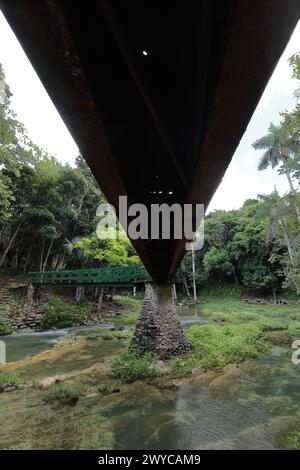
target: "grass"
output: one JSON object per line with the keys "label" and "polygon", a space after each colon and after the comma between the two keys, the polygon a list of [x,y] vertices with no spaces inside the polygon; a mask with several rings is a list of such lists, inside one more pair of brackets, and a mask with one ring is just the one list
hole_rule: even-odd
{"label": "grass", "polygon": [[186,335],[192,350],[184,356],[171,361],[171,370],[173,375],[178,376],[183,376],[191,374],[194,369],[199,369],[204,371],[215,368],[221,368],[230,363],[239,363],[247,359],[254,358],[260,354],[268,352],[270,348],[263,338],[263,327],[257,325],[242,324],[238,325],[194,325],[187,329]]}
{"label": "grass", "polygon": [[123,382],[128,384],[137,380],[146,380],[154,378],[158,376],[159,372],[155,367],[153,358],[149,355],[139,356],[133,352],[129,351],[123,353],[112,361],[110,366],[112,374]]}
{"label": "grass", "polygon": [[12,333],[12,330],[8,323],[3,321],[0,321],[0,336],[3,335],[8,335]]}
{"label": "grass", "polygon": [[2,392],[7,387],[13,387],[17,388],[20,386],[21,382],[21,380],[17,374],[13,372],[0,372],[0,392]]}
{"label": "grass", "polygon": [[140,309],[141,305],[141,300],[136,298],[128,297],[115,296],[114,298],[114,302],[124,307],[124,309],[129,311],[133,313],[138,313]]}
{"label": "grass", "polygon": [[287,321],[289,327],[293,321],[300,321],[300,312],[299,305],[294,304],[288,305],[280,305],[268,304],[264,305],[258,304],[248,304],[240,299],[230,298],[218,298],[212,297],[207,299],[207,302],[201,305],[201,313],[216,322],[221,321],[230,323],[257,322],[268,322],[270,324],[279,320]]}
{"label": "grass", "polygon": [[[256,358],[261,354],[266,353],[270,350],[270,345],[265,337],[265,333],[273,331],[287,331],[291,338],[298,337],[300,333],[300,310],[297,304],[284,305],[264,304],[249,304],[243,301],[236,296],[230,297],[215,297],[211,296],[206,298],[206,302],[198,306],[199,312],[211,320],[213,324],[201,325],[194,325],[186,328],[186,335],[191,347],[190,351],[184,356],[168,361],[171,368],[171,375],[178,377],[191,374],[195,369],[205,371],[209,369],[220,369],[230,363],[239,363],[247,359]],[[126,382],[154,378],[156,374],[151,372],[151,358],[147,355],[145,361],[141,363],[141,358],[130,353],[124,353],[113,362],[112,369],[115,376]],[[129,327],[134,325],[138,315],[134,315],[117,317],[116,324],[125,326],[124,322],[128,322]],[[136,300],[121,298],[127,301]]]}
{"label": "grass", "polygon": [[54,388],[50,394],[48,398],[50,402],[56,401],[63,405],[75,405],[79,399],[83,394],[82,388],[74,384],[59,384],[54,386]]}
{"label": "grass", "polygon": [[116,326],[125,328],[126,327],[133,327],[136,323],[138,319],[139,315],[138,313],[134,314],[128,315],[123,315],[115,317],[113,321]]}

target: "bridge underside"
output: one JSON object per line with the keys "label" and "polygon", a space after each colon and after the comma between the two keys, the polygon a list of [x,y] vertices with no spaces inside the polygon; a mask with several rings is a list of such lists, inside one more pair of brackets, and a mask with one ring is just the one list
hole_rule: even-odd
{"label": "bridge underside", "polygon": [[[122,1],[92,0],[88,2],[11,0],[0,0],[1,8],[20,41],[110,203],[118,207],[118,195],[127,195],[130,203],[196,203],[208,204],[220,182],[269,78],[290,36],[299,16],[299,2],[292,0],[213,0],[190,2],[179,0],[138,0]],[[185,239],[179,240],[137,240],[132,242],[154,281],[165,282],[171,281],[185,250]]]}

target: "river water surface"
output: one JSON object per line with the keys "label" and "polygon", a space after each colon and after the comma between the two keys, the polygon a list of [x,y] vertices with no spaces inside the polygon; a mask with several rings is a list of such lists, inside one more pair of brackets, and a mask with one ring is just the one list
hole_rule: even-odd
{"label": "river water surface", "polygon": [[[76,406],[64,411],[60,410],[60,427],[49,433],[46,444],[41,444],[39,436],[33,438],[36,448],[72,448],[89,447],[93,441],[97,449],[98,430],[105,425],[110,438],[107,446],[117,449],[276,449],[287,447],[287,437],[290,432],[299,429],[300,421],[299,403],[300,377],[300,366],[293,365],[291,361],[291,351],[281,336],[273,338],[274,346],[271,354],[255,360],[247,361],[239,366],[227,366],[222,373],[212,372],[183,381],[177,390],[158,389],[144,383],[131,384],[129,392],[111,395],[103,398],[92,396],[79,401]],[[23,359],[50,347],[70,332],[70,329],[47,332],[18,335],[6,337],[8,361]],[[202,323],[208,321],[188,310],[182,319],[183,324]],[[81,432],[89,435],[89,445],[79,441]],[[68,422],[77,423],[77,430],[66,428]],[[85,334],[89,329],[71,329],[78,334]],[[35,405],[35,398],[27,398],[32,411]],[[112,324],[104,324],[90,329],[111,328]],[[69,358],[68,370],[76,366]],[[49,409],[49,423],[51,423],[53,411]],[[96,348],[106,347],[103,341]],[[10,435],[15,431],[11,427]],[[53,414],[54,421],[58,415]],[[110,344],[110,352],[114,345]]]}

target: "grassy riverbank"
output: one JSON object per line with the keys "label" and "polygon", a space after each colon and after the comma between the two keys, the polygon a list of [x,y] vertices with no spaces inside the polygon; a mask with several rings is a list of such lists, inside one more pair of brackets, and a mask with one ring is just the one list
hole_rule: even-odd
{"label": "grassy riverbank", "polygon": [[[114,331],[96,329],[92,331],[87,330],[71,335],[53,348],[27,360],[0,366],[3,391],[7,386],[11,393],[0,393],[0,406],[4,425],[0,441],[0,448],[112,448],[117,446],[114,426],[120,427],[117,416],[125,411],[129,405],[138,412],[140,406],[147,407],[147,402],[155,402],[158,407],[161,400],[166,407],[169,400],[173,400],[177,390],[184,384],[210,380],[214,387],[229,380],[231,385],[239,382],[239,374],[246,360],[269,354],[271,347],[270,339],[276,334],[279,341],[289,342],[300,333],[299,305],[250,305],[240,300],[210,297],[203,304],[192,306],[192,315],[198,312],[210,323],[194,325],[184,328],[191,348],[185,356],[162,361],[148,356],[141,358],[127,351],[142,301],[136,299],[116,297],[116,301],[123,309],[113,320],[116,326]],[[285,423],[277,425],[284,426],[280,445],[295,447],[296,416],[293,410],[288,427]],[[267,403],[273,409],[279,398],[270,396]],[[241,368],[229,368],[229,364],[241,364]],[[288,433],[292,436],[288,444]]]}

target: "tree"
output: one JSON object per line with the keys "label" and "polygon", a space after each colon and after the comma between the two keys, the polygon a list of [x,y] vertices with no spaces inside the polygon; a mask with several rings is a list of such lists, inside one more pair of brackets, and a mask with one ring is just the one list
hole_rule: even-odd
{"label": "tree", "polygon": [[108,230],[115,232],[111,234],[111,238],[102,239],[97,237],[96,232],[75,243],[75,249],[81,251],[85,257],[85,261],[94,264],[96,260],[96,266],[119,266],[140,263],[139,258],[136,254],[128,238],[118,231],[114,231],[112,228]]}
{"label": "tree", "polygon": [[13,189],[11,183],[11,175],[18,176],[20,169],[24,163],[31,160],[31,143],[27,137],[24,126],[18,121],[10,106],[11,93],[9,87],[5,81],[5,76],[0,62],[0,223],[2,223],[11,217],[11,205],[14,199]]}
{"label": "tree", "polygon": [[290,171],[290,167],[289,162],[299,156],[299,141],[289,134],[288,129],[284,126],[276,126],[270,123],[268,134],[259,139],[253,143],[253,147],[257,150],[266,150],[262,156],[258,165],[258,170],[263,170],[270,166],[273,168],[281,164],[279,172],[285,174],[287,178],[291,194],[293,198],[296,214],[300,225],[300,210],[296,198],[296,192]]}

